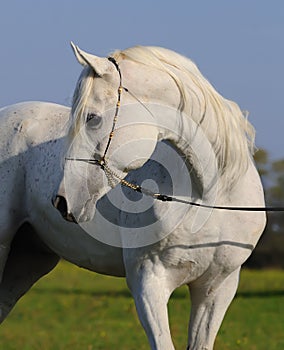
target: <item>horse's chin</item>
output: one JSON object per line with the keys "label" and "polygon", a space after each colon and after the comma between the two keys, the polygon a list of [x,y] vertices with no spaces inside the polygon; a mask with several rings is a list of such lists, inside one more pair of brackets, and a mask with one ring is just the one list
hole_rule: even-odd
{"label": "horse's chin", "polygon": [[92,221],[92,220],[94,217],[94,215],[92,215],[89,213],[84,213],[80,215],[76,221],[78,224],[85,223]]}
{"label": "horse's chin", "polygon": [[74,215],[74,216],[79,224],[91,221],[94,219],[96,212],[96,207],[97,203],[104,195],[108,193],[109,189],[103,188],[98,194],[94,195],[87,200],[81,211]]}
{"label": "horse's chin", "polygon": [[88,202],[82,209],[80,212],[81,213],[73,214],[78,224],[83,223],[90,221],[94,218],[95,214],[95,203],[93,202]]}

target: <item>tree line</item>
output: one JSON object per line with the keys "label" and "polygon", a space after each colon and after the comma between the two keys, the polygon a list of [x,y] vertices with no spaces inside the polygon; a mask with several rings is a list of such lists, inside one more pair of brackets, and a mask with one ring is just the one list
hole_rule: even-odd
{"label": "tree line", "polygon": [[[262,268],[273,267],[284,268],[284,212],[271,212],[267,214],[267,223],[266,228],[255,249],[251,256],[248,260],[245,265],[252,268]],[[263,149],[259,149],[255,154],[254,158],[256,165],[261,177],[265,193],[266,202],[266,206],[275,206],[284,207],[284,159],[276,160],[272,160],[268,152]]]}

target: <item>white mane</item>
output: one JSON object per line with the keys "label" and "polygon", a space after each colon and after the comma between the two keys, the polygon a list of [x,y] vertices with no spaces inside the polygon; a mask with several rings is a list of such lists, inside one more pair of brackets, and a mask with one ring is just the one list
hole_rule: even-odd
{"label": "white mane", "polygon": [[[179,106],[180,110],[185,110],[190,117],[203,128],[204,133],[208,132],[209,119],[206,126],[205,120],[213,117],[217,126],[217,130],[215,138],[211,142],[217,158],[220,174],[225,177],[225,182],[228,187],[234,184],[247,169],[251,155],[254,150],[254,141],[255,133],[254,129],[243,114],[237,104],[222,97],[203,76],[195,64],[189,59],[168,49],[153,47],[147,47],[137,46],[121,51],[116,51],[111,55],[119,62],[124,59],[134,61],[147,66],[155,68],[168,74],[174,81],[180,93],[180,102]],[[80,117],[85,108],[86,102],[91,91],[95,75],[92,69],[88,67],[83,70],[74,94],[72,111],[75,131],[80,124]],[[197,116],[192,111],[194,103],[199,105],[200,111]],[[199,96],[203,96],[201,100]]]}

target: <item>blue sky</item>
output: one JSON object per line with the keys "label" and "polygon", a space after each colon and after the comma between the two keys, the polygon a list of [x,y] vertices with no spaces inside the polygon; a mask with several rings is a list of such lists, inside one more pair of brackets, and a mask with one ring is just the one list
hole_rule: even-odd
{"label": "blue sky", "polygon": [[0,0],[0,41],[1,45],[0,78],[1,87],[0,106],[31,100],[49,101],[69,105],[75,84],[81,69],[74,57],[69,44],[71,40],[87,51],[104,56],[115,49],[121,49],[138,44],[163,46],[184,54],[195,61],[203,73],[222,95],[237,102],[241,108],[250,112],[250,120],[257,130],[257,145],[268,150],[273,158],[284,158],[284,142],[283,138],[284,126],[284,91],[283,87],[284,75],[284,0],[240,0],[236,1],[222,0],[141,1],[49,0]]}

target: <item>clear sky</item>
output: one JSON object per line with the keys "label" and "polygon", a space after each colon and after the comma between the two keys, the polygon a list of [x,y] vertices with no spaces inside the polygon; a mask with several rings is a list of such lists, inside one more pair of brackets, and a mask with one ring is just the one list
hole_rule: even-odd
{"label": "clear sky", "polygon": [[284,87],[284,0],[278,0],[198,0],[156,0],[131,1],[127,0],[114,1],[78,0],[0,0],[0,58],[0,106],[31,100],[41,100],[70,105],[72,93],[81,68],[73,56],[69,43],[72,40],[84,50],[104,56],[116,49],[121,49],[138,44],[163,46],[184,54],[196,62],[202,72],[222,95],[237,102],[241,108],[250,112],[249,118],[257,130],[257,145],[268,150],[274,158],[284,158]]}

